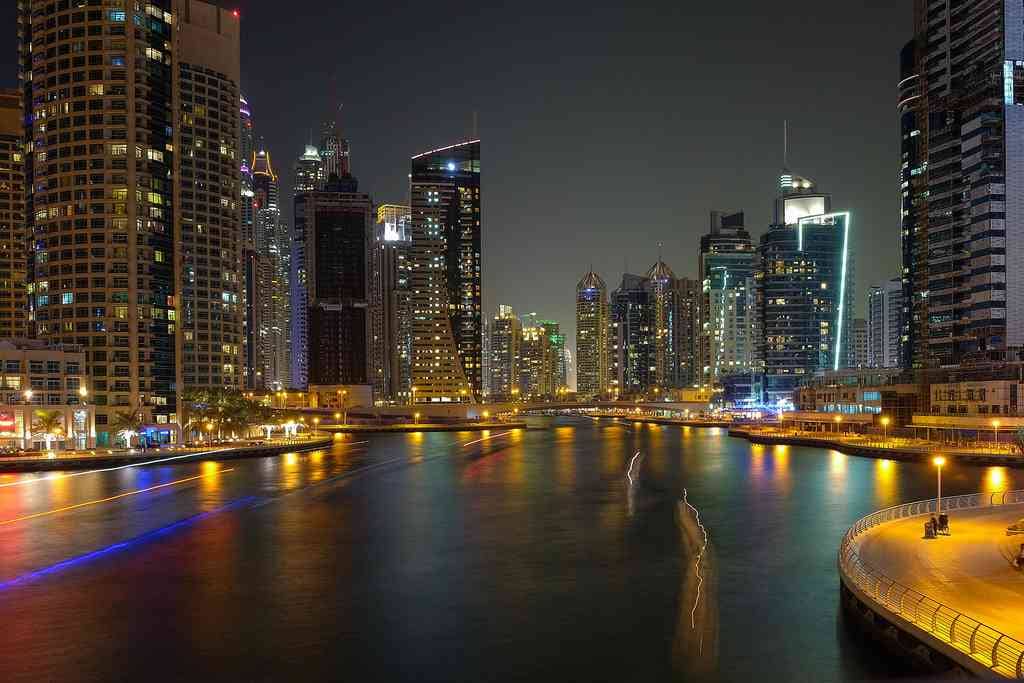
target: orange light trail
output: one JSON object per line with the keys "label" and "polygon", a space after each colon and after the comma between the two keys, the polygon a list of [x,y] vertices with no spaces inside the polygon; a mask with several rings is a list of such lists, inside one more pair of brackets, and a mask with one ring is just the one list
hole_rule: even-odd
{"label": "orange light trail", "polygon": [[133,491],[126,492],[113,496],[77,504],[6,520],[0,521],[0,526],[42,517],[112,501],[126,497],[196,480],[232,471],[235,468],[224,468],[217,471],[177,480]]}

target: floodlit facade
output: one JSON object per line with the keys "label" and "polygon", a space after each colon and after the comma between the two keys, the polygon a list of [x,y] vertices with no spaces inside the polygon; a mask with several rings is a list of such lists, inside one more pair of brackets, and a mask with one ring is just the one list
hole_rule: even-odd
{"label": "floodlit facade", "polygon": [[255,232],[255,217],[256,209],[254,181],[251,165],[255,152],[255,134],[251,108],[244,95],[240,95],[239,109],[240,143],[240,203],[244,284],[243,292],[244,308],[244,384],[247,389],[263,389],[263,350],[259,336],[262,320],[261,308],[259,300],[259,282],[260,258],[256,249]]}
{"label": "floodlit facade", "polygon": [[414,402],[450,402],[480,400],[482,389],[482,326],[480,141],[473,140],[415,155],[411,161],[411,207],[412,245],[410,251],[410,280],[412,316],[412,365]]}
{"label": "floodlit facade", "polygon": [[178,393],[191,387],[242,387],[244,316],[239,166],[239,21],[231,12],[197,0],[156,1],[129,12],[119,7],[23,0],[19,5],[20,82],[30,128],[25,131],[25,162],[31,188],[27,197],[29,333],[45,341],[88,347],[87,361],[96,413],[97,445],[112,444],[110,421],[116,411],[141,410],[146,421],[170,429],[178,420]]}
{"label": "floodlit facade", "polygon": [[865,368],[870,367],[869,338],[869,331],[868,320],[861,318],[856,318],[852,320],[850,328],[850,351],[849,360],[846,367],[853,368]]}
{"label": "floodlit facade", "polygon": [[598,274],[591,270],[578,282],[576,289],[576,322],[577,394],[582,398],[605,397],[609,387],[609,345],[608,334],[610,327],[610,317],[607,288],[605,282]]}
{"label": "floodlit facade", "polygon": [[377,207],[372,245],[371,268],[371,350],[372,380],[375,400],[402,403],[407,403],[410,397],[411,375],[411,325],[409,303],[409,281],[408,252],[411,245],[410,224],[410,209],[407,205],[385,204]]}

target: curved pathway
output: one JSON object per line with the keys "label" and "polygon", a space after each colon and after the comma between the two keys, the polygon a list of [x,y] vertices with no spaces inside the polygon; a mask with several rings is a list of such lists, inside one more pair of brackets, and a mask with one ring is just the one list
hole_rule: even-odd
{"label": "curved pathway", "polygon": [[1010,560],[1024,540],[1024,535],[1007,536],[1006,527],[1024,516],[1024,504],[953,511],[950,516],[951,535],[925,540],[923,525],[926,517],[914,517],[878,525],[860,535],[856,541],[861,559],[893,580],[1024,642],[1024,573],[1011,565]]}

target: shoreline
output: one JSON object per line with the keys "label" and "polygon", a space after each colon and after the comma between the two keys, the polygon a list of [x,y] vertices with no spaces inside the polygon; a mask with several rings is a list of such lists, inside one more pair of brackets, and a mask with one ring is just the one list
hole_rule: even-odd
{"label": "shoreline", "polygon": [[909,445],[889,447],[874,445],[870,442],[860,443],[826,437],[799,436],[776,434],[757,433],[748,428],[736,427],[729,429],[728,434],[761,445],[786,445],[833,449],[848,455],[878,459],[923,461],[938,453],[967,464],[986,465],[1000,465],[1024,468],[1024,457],[1016,455],[978,452],[974,452],[945,444],[934,444],[918,446]]}

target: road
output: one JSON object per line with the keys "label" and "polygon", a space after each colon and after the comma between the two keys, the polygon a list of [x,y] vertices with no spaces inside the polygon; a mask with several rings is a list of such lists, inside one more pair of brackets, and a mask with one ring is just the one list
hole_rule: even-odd
{"label": "road", "polygon": [[925,540],[923,532],[924,517],[916,517],[883,524],[864,533],[858,539],[860,557],[868,564],[897,581],[931,598],[1024,642],[1024,574],[1010,565],[1010,558],[1024,540],[1024,536],[1007,536],[1005,530],[1008,525],[1024,516],[1024,505],[1010,505],[1002,507],[955,511],[950,516],[951,536]]}

